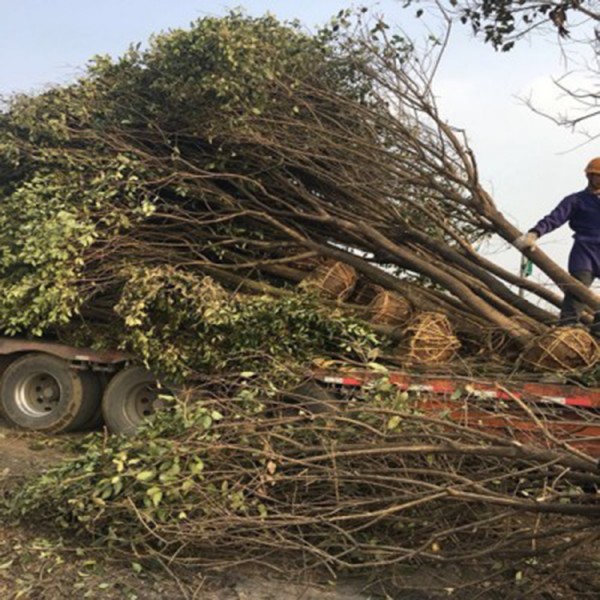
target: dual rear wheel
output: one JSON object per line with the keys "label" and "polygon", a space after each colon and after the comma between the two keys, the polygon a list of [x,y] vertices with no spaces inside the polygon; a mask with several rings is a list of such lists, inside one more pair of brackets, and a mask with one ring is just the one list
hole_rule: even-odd
{"label": "dual rear wheel", "polygon": [[133,435],[143,421],[151,416],[163,407],[163,402],[160,396],[157,382],[152,373],[140,366],[130,366],[117,373],[111,380],[104,391],[102,403],[102,414],[109,431],[126,435]]}
{"label": "dual rear wheel", "polygon": [[74,369],[68,361],[44,353],[30,353],[17,359],[7,366],[0,380],[0,406],[2,414],[9,425],[24,429],[52,433],[66,432],[97,427],[104,421],[111,432],[129,435],[134,433],[142,422],[160,408],[161,401],[155,377],[143,367],[129,366],[117,373],[105,387],[101,376],[91,371]]}
{"label": "dual rear wheel", "polygon": [[[152,373],[140,366],[127,366],[115,374],[107,384],[100,374],[87,370],[76,369],[66,360],[45,353],[28,353],[9,363],[0,378],[0,411],[8,424],[22,429],[56,433],[98,428],[103,421],[111,433],[133,435],[144,420],[163,408],[164,403],[156,380]],[[308,382],[286,395],[306,410],[313,413],[331,412],[336,409],[336,403],[330,393],[313,382]]]}

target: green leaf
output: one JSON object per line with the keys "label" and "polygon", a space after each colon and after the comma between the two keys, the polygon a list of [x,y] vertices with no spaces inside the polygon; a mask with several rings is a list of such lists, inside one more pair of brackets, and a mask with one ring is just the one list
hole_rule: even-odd
{"label": "green leaf", "polygon": [[143,568],[141,564],[136,562],[132,562],[131,565],[132,570],[137,574],[141,573],[143,570]]}
{"label": "green leaf", "polygon": [[204,469],[204,463],[201,459],[197,458],[190,464],[189,470],[193,475],[197,475],[201,473]]}
{"label": "green leaf", "polygon": [[464,394],[464,390],[459,388],[458,388],[451,394],[450,399],[453,401],[459,400]]}
{"label": "green leaf", "polygon": [[136,480],[143,482],[152,480],[155,477],[156,473],[154,470],[146,470],[139,472],[136,476]]}
{"label": "green leaf", "polygon": [[397,428],[400,423],[402,419],[399,415],[394,415],[388,420],[387,425],[387,429],[389,430],[393,430]]}
{"label": "green leaf", "polygon": [[389,373],[389,369],[383,365],[379,363],[374,362],[370,362],[366,365],[369,370],[384,374],[385,374]]}
{"label": "green leaf", "polygon": [[153,505],[156,507],[159,505],[163,497],[163,492],[161,488],[157,486],[153,486],[146,491],[147,496],[151,499]]}

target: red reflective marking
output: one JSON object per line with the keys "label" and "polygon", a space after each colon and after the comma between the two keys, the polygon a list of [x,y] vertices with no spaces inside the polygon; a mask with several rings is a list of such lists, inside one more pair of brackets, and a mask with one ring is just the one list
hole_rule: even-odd
{"label": "red reflective marking", "polygon": [[[530,396],[553,398],[558,402],[571,406],[578,406],[590,408],[596,407],[600,408],[600,391],[591,389],[583,394],[570,395],[576,390],[575,386],[567,386],[556,384],[522,383],[517,389],[509,387],[505,392],[492,383],[471,381],[457,381],[445,378],[439,379],[408,375],[403,373],[391,372],[389,376],[389,382],[404,390],[413,387],[417,389],[421,388],[425,391],[431,391],[437,394],[445,394],[452,393],[460,389],[464,389],[466,395],[471,394],[476,396],[478,392],[483,392],[500,400],[523,399]],[[336,373],[335,380],[342,385],[358,387],[380,376],[376,374],[367,372],[365,373],[355,373],[353,377],[340,377]],[[315,375],[323,377],[332,378],[332,372],[316,372]]]}
{"label": "red reflective marking", "polygon": [[363,382],[360,380],[352,378],[343,378],[342,383],[344,385],[360,386]]}
{"label": "red reflective marking", "polygon": [[594,405],[593,401],[589,398],[583,397],[571,397],[565,399],[565,404],[573,406],[593,407]]}

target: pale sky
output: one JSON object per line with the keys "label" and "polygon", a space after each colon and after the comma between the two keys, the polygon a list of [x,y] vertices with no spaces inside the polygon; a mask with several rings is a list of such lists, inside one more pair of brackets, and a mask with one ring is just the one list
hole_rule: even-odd
{"label": "pale sky", "polygon": [[[468,28],[457,26],[434,85],[442,113],[451,124],[465,130],[477,157],[483,182],[491,192],[501,210],[519,227],[527,229],[548,212],[566,195],[585,187],[584,167],[589,159],[600,154],[597,142],[577,148],[583,139],[532,113],[518,97],[533,96],[544,107],[556,107],[555,92],[549,81],[563,72],[560,52],[549,36],[518,45],[510,53],[497,53],[472,37]],[[257,17],[268,11],[283,19],[298,19],[312,30],[350,4],[334,0],[286,0],[246,0],[231,4],[199,0],[0,0],[0,94],[41,90],[47,85],[68,82],[80,74],[88,59],[97,54],[120,55],[131,43],[145,42],[150,35],[173,27],[184,27],[201,16],[225,14],[231,8],[240,7]],[[360,3],[372,7],[391,24],[413,32],[419,27],[414,16],[415,9],[402,9],[402,0],[384,0],[377,3]],[[570,245],[570,233],[566,226],[541,240],[543,247],[556,261],[565,266]],[[517,272],[520,255],[512,249],[497,255],[497,261]]]}

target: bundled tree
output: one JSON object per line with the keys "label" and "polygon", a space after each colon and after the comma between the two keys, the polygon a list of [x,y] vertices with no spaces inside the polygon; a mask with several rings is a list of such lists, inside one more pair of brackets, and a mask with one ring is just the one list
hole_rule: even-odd
{"label": "bundled tree", "polygon": [[[332,26],[312,36],[269,17],[254,19],[239,15],[201,19],[189,29],[157,36],[145,51],[135,47],[117,61],[98,57],[79,82],[32,97],[13,97],[2,116],[0,155],[0,329],[10,333],[54,334],[72,340],[120,346],[132,350],[157,371],[193,384],[135,440],[93,437],[78,458],[16,489],[9,513],[77,528],[137,557],[223,566],[234,560],[275,560],[282,550],[329,569],[389,568],[394,564],[471,566],[478,558],[494,572],[485,580],[512,586],[515,567],[526,569],[541,555],[557,574],[575,545],[595,540],[597,508],[592,491],[598,484],[595,460],[553,439],[540,423],[541,443],[531,446],[454,423],[383,381],[322,415],[314,409],[314,398],[291,409],[280,388],[318,354],[341,355],[365,362],[375,355],[378,342],[371,330],[345,311],[374,318],[385,331],[418,312],[404,332],[414,333],[409,352],[417,357],[416,336],[426,334],[438,356],[455,347],[448,322],[479,343],[493,329],[521,348],[548,330],[554,315],[513,292],[515,284],[558,306],[561,300],[541,287],[510,274],[476,252],[474,244],[494,232],[512,242],[520,233],[505,219],[479,181],[476,160],[463,139],[437,112],[430,80],[407,39],[391,35],[380,22],[348,32],[352,24],[343,12]],[[572,284],[591,308],[597,299],[537,250],[534,260],[558,282]],[[368,310],[355,305],[376,295]]]}
{"label": "bundled tree", "polygon": [[[512,242],[520,232],[505,219],[479,181],[475,158],[463,139],[437,112],[428,75],[406,38],[388,35],[384,23],[360,24],[351,32],[347,13],[341,13],[333,26],[311,36],[269,17],[254,19],[237,14],[221,19],[201,19],[188,31],[174,31],[154,38],[146,51],[134,48],[116,62],[97,57],[79,82],[32,97],[13,97],[2,116],[0,235],[4,241],[0,263],[0,329],[10,333],[76,335],[128,347],[138,333],[136,320],[128,317],[131,282],[145,280],[146,274],[165,267],[200,282],[207,274],[227,287],[282,294],[306,275],[306,266],[313,259],[344,262],[366,279],[425,307],[449,314],[455,325],[474,335],[497,328],[523,347],[536,335],[545,333],[554,316],[515,294],[509,284],[520,285],[558,306],[561,300],[541,287],[512,275],[476,253],[472,244],[493,232]],[[569,284],[591,307],[598,307],[597,298],[538,251],[533,260],[559,284]],[[407,277],[416,277],[419,285],[408,284]]]}

